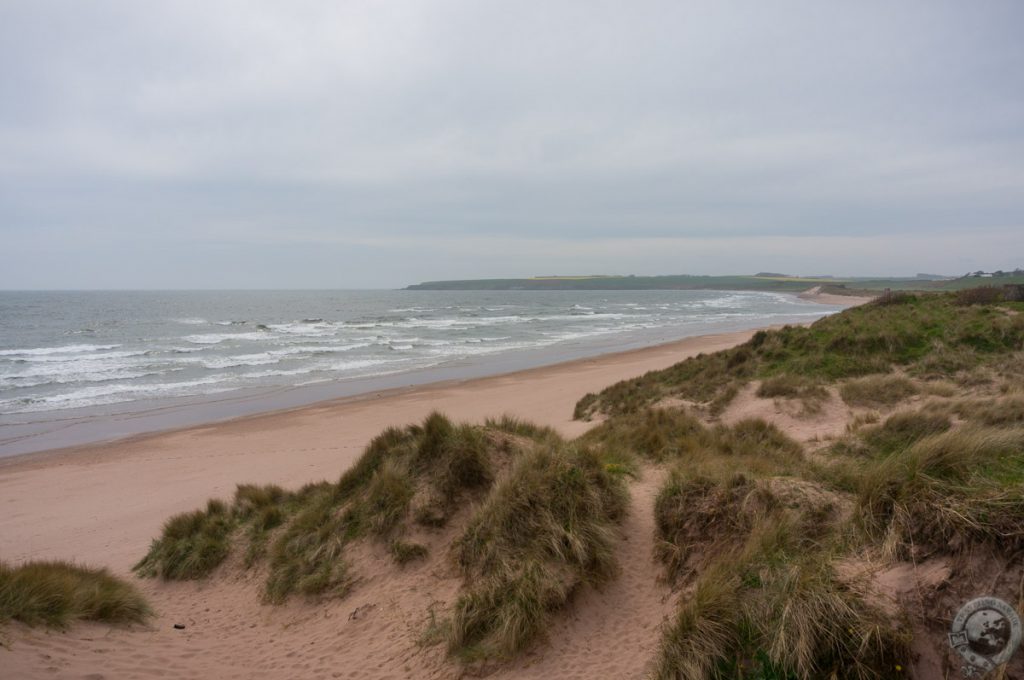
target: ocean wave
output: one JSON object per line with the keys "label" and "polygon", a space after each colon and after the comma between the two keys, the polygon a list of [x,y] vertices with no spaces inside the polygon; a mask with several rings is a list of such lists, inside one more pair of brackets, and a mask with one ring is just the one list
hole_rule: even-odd
{"label": "ocean wave", "polygon": [[[233,388],[223,384],[229,376],[220,374],[188,381],[142,384],[116,384],[82,388],[54,395],[44,395],[9,399],[0,401],[0,409],[7,410],[12,413],[19,413],[68,408],[77,408],[133,401],[140,398],[150,398],[162,396],[186,396],[194,393],[194,388],[215,386],[220,382],[221,388],[213,391],[226,391]],[[212,390],[203,390],[204,394]]]}
{"label": "ocean wave", "polygon": [[30,375],[18,374],[0,375],[0,388],[14,389],[69,384],[105,382],[120,380],[130,380],[161,375],[177,369],[141,371],[120,370],[97,372],[85,372],[49,375]]}
{"label": "ocean wave", "polygon": [[150,353],[145,350],[126,350],[113,352],[104,352],[89,354],[83,352],[60,354],[53,353],[20,356],[7,360],[20,365],[29,364],[33,365],[56,364],[65,364],[74,365],[83,362],[105,361],[146,356]]}
{"label": "ocean wave", "polygon": [[221,333],[201,334],[185,336],[183,340],[194,344],[207,345],[218,344],[223,342],[247,340],[253,340],[257,341],[267,339],[268,335],[266,332],[258,331],[257,332],[241,333]]}
{"label": "ocean wave", "polygon": [[121,346],[120,344],[98,345],[90,344],[77,344],[55,347],[49,347],[18,349],[0,350],[0,356],[42,356],[54,354],[71,354],[105,350],[115,349]]}
{"label": "ocean wave", "polygon": [[211,348],[208,346],[201,346],[199,347],[174,347],[169,349],[168,351],[174,354],[188,354],[205,351]]}
{"label": "ocean wave", "polygon": [[335,362],[326,365],[321,368],[324,370],[334,372],[344,372],[377,366],[397,363],[393,360],[379,359],[364,359],[360,360],[355,360]]}
{"label": "ocean wave", "polygon": [[256,353],[258,354],[236,355],[221,357],[202,358],[197,361],[207,369],[223,369],[244,366],[255,366],[280,363],[281,357],[272,355],[269,353]]}

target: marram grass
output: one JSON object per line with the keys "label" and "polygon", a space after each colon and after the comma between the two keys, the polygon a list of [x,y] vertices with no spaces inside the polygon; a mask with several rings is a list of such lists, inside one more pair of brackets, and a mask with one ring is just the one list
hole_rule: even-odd
{"label": "marram grass", "polygon": [[16,567],[0,562],[0,623],[11,620],[16,620],[31,626],[40,625],[63,629],[78,619],[108,623],[138,623],[146,621],[152,614],[151,608],[135,587],[104,569],[93,569],[61,561],[32,561]]}

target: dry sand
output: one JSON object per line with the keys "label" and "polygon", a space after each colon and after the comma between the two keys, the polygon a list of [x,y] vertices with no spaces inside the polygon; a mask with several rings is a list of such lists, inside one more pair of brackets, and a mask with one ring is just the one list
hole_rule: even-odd
{"label": "dry sand", "polygon": [[[65,634],[11,625],[1,632],[10,649],[0,650],[0,678],[226,677],[365,678],[451,676],[455,670],[435,648],[421,649],[416,643],[430,603],[450,603],[459,583],[444,560],[445,535],[437,536],[428,562],[400,571],[370,546],[355,561],[362,581],[348,598],[315,606],[295,603],[281,607],[261,606],[257,575],[229,577],[212,584],[170,584],[132,578],[129,573],[169,515],[199,507],[209,497],[229,498],[238,482],[275,483],[290,487],[337,476],[356,459],[370,439],[385,427],[419,421],[435,408],[458,420],[476,421],[506,413],[552,427],[572,438],[589,426],[572,420],[573,405],[583,394],[697,354],[726,348],[748,339],[749,331],[692,338],[669,344],[494,377],[399,390],[106,444],[24,456],[0,461],[0,556],[11,562],[56,558],[109,568],[136,581],[159,613],[149,628],[128,629],[81,623]],[[633,512],[623,527],[620,551],[621,576],[601,592],[583,592],[552,632],[551,641],[497,672],[501,677],[642,677],[657,641],[657,628],[673,605],[651,559],[653,536],[652,500],[658,481],[648,477],[634,484]],[[185,631],[172,629],[173,623],[185,623]]]}

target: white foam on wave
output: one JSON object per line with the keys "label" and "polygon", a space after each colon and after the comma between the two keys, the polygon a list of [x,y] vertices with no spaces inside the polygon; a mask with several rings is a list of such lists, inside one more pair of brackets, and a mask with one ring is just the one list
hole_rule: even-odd
{"label": "white foam on wave", "polygon": [[280,363],[282,357],[274,356],[269,353],[237,355],[199,359],[200,364],[209,369],[221,369],[244,366],[255,366]]}
{"label": "white foam on wave", "polygon": [[41,356],[57,354],[73,354],[96,351],[115,349],[121,346],[120,344],[99,345],[89,344],[77,344],[55,347],[34,348],[18,349],[0,350],[0,356]]}
{"label": "white foam on wave", "polygon": [[13,361],[24,364],[40,365],[45,364],[74,364],[78,362],[89,362],[93,361],[122,359],[145,356],[150,353],[145,350],[125,350],[87,354],[83,352],[59,354],[55,353],[28,355],[21,357],[14,356]]}
{"label": "white foam on wave", "polygon": [[265,332],[257,331],[258,332],[238,333],[222,333],[200,334],[185,336],[183,339],[188,342],[201,345],[209,345],[232,341],[256,341],[265,340],[272,336]]}
{"label": "white foam on wave", "polygon": [[224,373],[188,381],[142,384],[120,384],[86,387],[54,395],[9,399],[0,401],[0,410],[12,413],[23,413],[57,409],[66,409],[126,402],[141,398],[165,396],[184,396],[195,394],[194,387],[214,388],[204,389],[200,393],[210,393],[229,390],[233,387],[223,384],[227,377]]}
{"label": "white foam on wave", "polygon": [[49,355],[23,360],[18,358],[17,363],[7,365],[0,369],[0,380],[19,381],[35,380],[36,384],[44,384],[48,382],[67,382],[105,380],[104,374],[116,377],[127,371],[131,372],[152,371],[158,363],[149,358],[144,351],[129,352],[125,351],[96,354]]}

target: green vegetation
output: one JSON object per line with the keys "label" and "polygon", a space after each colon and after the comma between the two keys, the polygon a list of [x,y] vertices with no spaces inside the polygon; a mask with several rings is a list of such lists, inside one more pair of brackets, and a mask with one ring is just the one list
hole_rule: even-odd
{"label": "green vegetation", "polygon": [[[612,385],[601,392],[584,396],[576,406],[575,417],[585,419],[598,413],[617,414],[638,410],[669,398],[683,399],[708,408],[714,414],[722,409],[741,386],[754,379],[787,381],[830,382],[898,371],[921,380],[955,378],[961,381],[978,378],[980,369],[990,369],[1003,376],[1024,376],[1021,360],[1007,361],[1024,347],[1024,314],[1020,314],[1021,302],[965,306],[958,304],[955,294],[917,296],[908,294],[885,298],[820,320],[807,327],[788,326],[778,330],[759,331],[748,342],[729,350],[693,357],[666,369]],[[903,399],[910,381],[894,379],[877,383],[887,389],[879,393],[887,399]],[[875,383],[848,383],[843,387],[851,399],[877,399],[870,389]]]}
{"label": "green vegetation", "polygon": [[839,389],[839,393],[844,402],[852,406],[867,406],[871,407],[890,406],[897,404],[916,394],[919,390],[912,381],[902,376],[886,375],[873,375],[862,378],[850,380],[842,384]]}
{"label": "green vegetation", "polygon": [[[869,678],[900,677],[911,660],[906,623],[879,609],[869,583],[845,574],[840,565],[865,559],[894,560],[987,552],[1008,557],[1024,547],[1024,400],[1016,387],[1024,375],[1024,324],[1019,303],[981,296],[892,294],[806,327],[761,332],[740,347],[694,358],[585,397],[577,406],[577,417],[606,413],[607,419],[589,431],[582,441],[669,466],[671,471],[656,500],[657,554],[667,577],[686,593],[674,618],[663,631],[655,672],[658,678],[820,677]],[[768,399],[822,399],[826,384],[835,384],[846,404],[880,409],[905,408],[884,416],[872,410],[851,420],[846,436],[811,455],[767,422],[754,419],[730,425],[708,423],[730,396],[752,380],[759,380],[757,396]]]}
{"label": "green vegetation", "polygon": [[454,545],[456,559],[468,583],[456,603],[448,629],[449,651],[465,659],[512,656],[544,632],[552,612],[564,606],[575,590],[584,583],[601,584],[617,571],[611,550],[614,542],[612,527],[626,512],[627,494],[622,476],[612,473],[598,454],[588,448],[542,446],[524,455],[470,521]]}
{"label": "green vegetation", "polygon": [[676,616],[663,631],[655,675],[660,678],[781,677],[807,678],[830,677],[872,678],[896,676],[895,667],[908,659],[908,638],[856,588],[838,578],[834,564],[846,546],[849,497],[821,483],[797,444],[768,431],[769,426],[753,420],[738,427],[733,437],[747,444],[740,452],[727,447],[705,450],[699,458],[681,455],[656,500],[658,555],[666,567],[666,578],[688,587]]}
{"label": "green vegetation", "polygon": [[[291,595],[343,595],[351,585],[349,567],[343,556],[346,543],[369,536],[392,541],[392,555],[400,564],[423,556],[418,548],[397,540],[411,522],[437,527],[446,524],[461,498],[487,490],[493,481],[498,458],[509,456],[511,446],[499,446],[500,429],[456,424],[434,412],[420,425],[385,430],[370,443],[362,457],[335,483],[313,484],[293,493],[274,486],[239,485],[232,505],[212,499],[205,510],[181,514],[170,519],[146,556],[134,567],[140,575],[175,580],[205,578],[228,557],[241,535],[249,539],[244,561],[249,567],[266,558],[269,568],[265,594],[270,602],[281,602]],[[503,427],[544,434],[542,430],[505,420]]]}
{"label": "green vegetation", "polygon": [[1007,414],[1012,395],[970,403],[980,422],[956,426],[936,408],[895,413],[879,424],[856,427],[825,458],[805,456],[801,446],[761,420],[742,421],[731,427],[703,425],[692,415],[671,408],[615,415],[588,434],[598,445],[617,446],[636,440],[636,454],[671,464],[671,472],[656,499],[657,558],[664,564],[666,577],[687,592],[672,622],[664,629],[655,674],[659,678],[787,677],[898,678],[897,668],[910,663],[907,626],[879,609],[864,583],[841,575],[838,565],[871,553],[882,559],[922,559],[935,554],[974,554],[983,549],[1010,556],[1024,547],[1024,428],[1010,419],[1004,427],[979,424],[991,413]]}
{"label": "green vegetation", "polygon": [[144,623],[153,613],[142,596],[134,587],[103,569],[91,569],[60,561],[33,562],[16,567],[0,562],[0,623],[15,620],[33,626],[41,624],[49,627],[64,628],[77,619],[108,623]]}
{"label": "green vegetation", "polygon": [[393,558],[398,565],[404,565],[414,561],[425,559],[428,554],[428,549],[421,544],[407,542],[396,539],[389,544],[389,549]]}
{"label": "green vegetation", "polygon": [[953,430],[925,437],[867,467],[860,481],[855,517],[867,535],[891,557],[908,557],[913,545],[918,552],[955,552],[970,546],[982,545],[997,546],[1000,551],[1015,551],[1024,546],[1024,429],[1001,429],[964,426]]}
{"label": "green vegetation", "polygon": [[230,550],[230,536],[236,524],[227,506],[222,501],[210,500],[205,511],[195,511],[174,516],[165,523],[161,539],[154,541],[149,554],[133,568],[142,576],[158,576],[170,580],[181,580],[201,578],[207,575],[226,558]]}
{"label": "green vegetation", "polygon": [[275,486],[239,485],[231,505],[213,499],[204,510],[173,516],[136,569],[140,575],[180,580],[207,577],[242,545],[246,543],[245,566],[266,565],[265,598],[277,604],[293,595],[342,596],[352,588],[355,576],[345,548],[356,539],[380,541],[398,566],[428,558],[427,546],[403,539],[407,533],[444,527],[468,505],[476,504],[454,541],[455,560],[464,577],[463,589],[447,618],[438,625],[451,653],[463,659],[507,658],[543,634],[555,612],[562,608],[582,584],[602,584],[617,570],[612,554],[613,528],[626,512],[628,459],[589,447],[569,445],[551,430],[506,417],[481,426],[457,425],[435,412],[420,425],[386,429],[371,442],[362,456],[336,483],[321,482],[291,493]]}
{"label": "green vegetation", "polygon": [[804,414],[811,414],[820,412],[823,402],[829,398],[829,391],[817,381],[792,374],[780,374],[765,379],[758,387],[755,395],[761,398],[779,398],[800,401]]}

